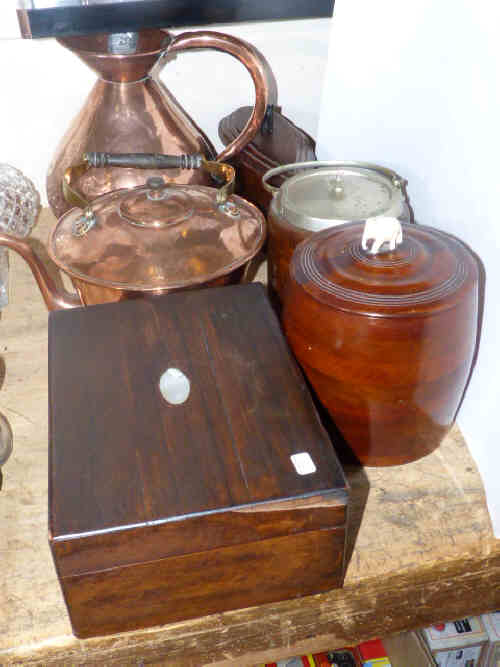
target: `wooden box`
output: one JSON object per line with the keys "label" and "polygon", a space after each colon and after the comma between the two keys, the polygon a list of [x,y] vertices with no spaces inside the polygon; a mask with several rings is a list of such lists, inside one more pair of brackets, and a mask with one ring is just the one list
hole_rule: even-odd
{"label": "wooden box", "polygon": [[[319,421],[306,384],[288,348],[261,284],[176,293],[162,297],[119,302],[50,313],[49,331],[50,449],[49,484],[49,542],[75,635],[84,637],[124,631],[321,592],[342,585],[348,491],[345,478],[326,433]],[[169,367],[181,371],[190,382],[188,399],[181,404],[169,404],[158,387],[160,378]]]}

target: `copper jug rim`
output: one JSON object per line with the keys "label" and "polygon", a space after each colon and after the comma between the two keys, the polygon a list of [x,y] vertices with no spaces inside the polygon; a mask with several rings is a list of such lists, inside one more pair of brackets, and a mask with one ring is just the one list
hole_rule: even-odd
{"label": "copper jug rim", "polygon": [[[74,35],[62,37],[57,37],[56,41],[75,53],[96,58],[111,58],[119,60],[140,58],[157,55],[164,51],[171,40],[171,35],[167,30],[156,28],[139,30],[139,43],[136,51],[132,53],[126,54],[113,53],[109,51],[108,44],[108,37],[114,33],[106,32],[96,34],[80,35]],[[157,47],[142,49],[140,47],[141,43],[147,42],[147,39],[153,35],[158,43]],[[103,48],[99,49],[93,48],[86,48],[85,44],[102,44]]]}

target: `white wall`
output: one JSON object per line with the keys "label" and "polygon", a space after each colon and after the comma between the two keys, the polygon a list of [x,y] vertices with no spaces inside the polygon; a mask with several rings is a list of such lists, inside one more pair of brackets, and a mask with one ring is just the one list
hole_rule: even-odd
{"label": "white wall", "polygon": [[[44,184],[47,168],[59,140],[74,116],[82,106],[95,80],[95,75],[75,56],[52,40],[0,40],[0,61],[2,65],[2,102],[0,106],[0,162],[7,162],[19,168],[34,181],[45,198]],[[260,22],[209,27],[249,40],[262,52],[269,62],[278,82],[279,100],[285,114],[301,127],[314,136],[317,130],[320,98],[328,47],[330,19],[309,19],[297,21]],[[217,146],[222,147],[217,132],[219,120],[237,107],[253,103],[253,85],[245,69],[232,57],[218,53],[204,51],[184,53],[165,66],[160,77]],[[5,17],[12,18],[12,9],[5,5],[0,8],[0,25]],[[0,31],[0,37],[9,33]]]}
{"label": "white wall", "polygon": [[462,0],[420,0],[414,3],[394,0],[336,0],[329,58],[318,135],[318,156],[327,159],[355,159],[375,161],[392,167],[408,180],[408,190],[417,220],[455,234],[469,244],[482,259],[486,269],[486,302],[479,358],[459,416],[459,423],[483,477],[496,536],[500,538],[500,397],[499,392],[500,362],[500,310],[497,304],[500,284],[500,206],[499,171],[500,143],[500,47],[497,3]]}

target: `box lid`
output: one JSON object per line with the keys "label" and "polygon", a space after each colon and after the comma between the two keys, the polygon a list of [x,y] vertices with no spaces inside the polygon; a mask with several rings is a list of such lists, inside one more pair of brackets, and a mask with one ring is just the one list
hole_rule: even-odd
{"label": "box lid", "polygon": [[[52,543],[90,538],[104,545],[113,533],[118,543],[123,532],[143,545],[145,529],[162,541],[148,557],[188,552],[237,541],[263,538],[345,522],[346,482],[327,434],[319,421],[306,384],[288,348],[261,284],[174,293],[166,296],[52,312],[49,321],[50,460],[49,475],[49,524]],[[189,380],[189,394],[184,403],[171,404],[163,397],[158,383],[166,370],[174,368]],[[98,559],[95,568],[111,564]]]}

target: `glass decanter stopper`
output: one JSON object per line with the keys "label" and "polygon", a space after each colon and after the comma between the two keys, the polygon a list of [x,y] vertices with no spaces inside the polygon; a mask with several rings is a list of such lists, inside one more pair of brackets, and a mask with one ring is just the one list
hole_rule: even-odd
{"label": "glass decanter stopper", "polygon": [[[7,164],[0,163],[0,232],[18,237],[26,237],[31,231],[36,221],[40,206],[40,200],[38,192],[30,180],[19,170]],[[8,305],[8,276],[9,272],[8,251],[3,246],[0,250],[0,309]]]}

